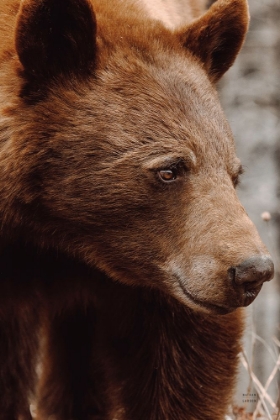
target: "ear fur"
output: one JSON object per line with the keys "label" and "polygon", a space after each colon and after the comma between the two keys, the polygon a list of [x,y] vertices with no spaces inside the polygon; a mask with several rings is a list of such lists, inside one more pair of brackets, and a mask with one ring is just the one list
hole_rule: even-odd
{"label": "ear fur", "polygon": [[217,82],[233,63],[243,43],[248,28],[249,20],[249,16],[247,0],[217,0],[205,14],[191,23],[187,29],[179,34],[181,41],[185,47],[201,60],[212,82]]}
{"label": "ear fur", "polygon": [[95,16],[90,3],[88,0],[23,0],[18,18],[15,39],[16,51],[26,73],[39,78],[46,77],[51,77],[61,74],[77,72],[82,73],[89,71],[89,68],[94,61],[96,49],[96,25]]}

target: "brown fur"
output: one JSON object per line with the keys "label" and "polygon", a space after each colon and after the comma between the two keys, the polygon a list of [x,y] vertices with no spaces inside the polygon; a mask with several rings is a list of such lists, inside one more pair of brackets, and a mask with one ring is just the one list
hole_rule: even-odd
{"label": "brown fur", "polygon": [[[29,401],[37,397],[37,420],[184,420],[222,420],[232,398],[243,326],[242,307],[254,299],[229,278],[229,269],[256,255],[267,255],[267,251],[240,203],[234,190],[240,170],[230,129],[222,111],[213,85],[232,64],[247,31],[248,15],[246,0],[219,0],[200,18],[192,3],[188,3],[189,18],[185,28],[171,29],[136,1],[71,0],[2,0],[0,7],[1,46],[0,51],[0,130],[1,152],[0,170],[1,268],[0,343],[0,420],[30,420]],[[176,170],[174,181],[164,183],[160,177],[161,170]],[[36,372],[37,363],[43,370],[38,384]]]}

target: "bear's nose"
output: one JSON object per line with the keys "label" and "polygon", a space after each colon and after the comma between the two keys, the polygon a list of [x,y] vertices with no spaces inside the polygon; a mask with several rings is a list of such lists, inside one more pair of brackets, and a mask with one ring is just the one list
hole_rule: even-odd
{"label": "bear's nose", "polygon": [[274,265],[270,257],[271,256],[263,255],[261,256],[255,256],[251,257],[235,267],[231,267],[228,271],[228,275],[235,285],[242,286],[246,289],[252,289],[262,285],[266,281],[268,281],[272,279],[274,275]]}

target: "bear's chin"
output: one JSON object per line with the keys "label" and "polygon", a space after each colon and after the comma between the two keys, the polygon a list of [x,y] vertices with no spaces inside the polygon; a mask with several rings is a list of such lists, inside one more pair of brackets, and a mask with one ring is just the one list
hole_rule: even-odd
{"label": "bear's chin", "polygon": [[195,298],[185,290],[183,291],[184,295],[182,298],[180,295],[180,301],[191,309],[197,312],[197,311],[205,314],[214,315],[225,315],[231,313],[237,309],[239,307],[224,306],[226,305],[217,304],[209,301],[202,301]]}

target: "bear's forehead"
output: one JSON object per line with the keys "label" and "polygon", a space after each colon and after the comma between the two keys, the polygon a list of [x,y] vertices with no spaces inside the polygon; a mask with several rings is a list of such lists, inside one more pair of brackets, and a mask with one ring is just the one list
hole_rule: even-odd
{"label": "bear's forehead", "polygon": [[[168,59],[152,63],[147,63],[136,56],[118,62],[117,66],[112,63],[99,70],[96,84],[92,86],[92,94],[100,96],[100,100],[108,114],[112,114],[117,122],[131,135],[131,141],[134,139],[145,143],[150,141],[155,145],[167,147],[171,150],[184,147],[192,149],[195,154],[207,156],[209,152],[213,157],[216,153],[225,159],[226,155],[234,154],[233,140],[230,128],[219,103],[217,95],[206,74],[197,61],[192,59],[188,54],[184,56],[175,52],[168,55]],[[114,57],[110,58],[114,63]]]}
{"label": "bear's forehead", "polygon": [[225,118],[220,106],[217,94],[200,63],[188,52],[177,50],[173,51],[166,48],[159,57],[146,59],[137,49],[126,54],[121,51],[113,52],[97,71],[97,77],[94,81],[93,90],[97,92],[101,88],[100,94],[107,95],[113,102],[125,105],[132,111],[141,107],[144,114],[147,109],[150,115],[154,113],[177,120],[201,121],[201,123],[215,120],[225,121]]}

